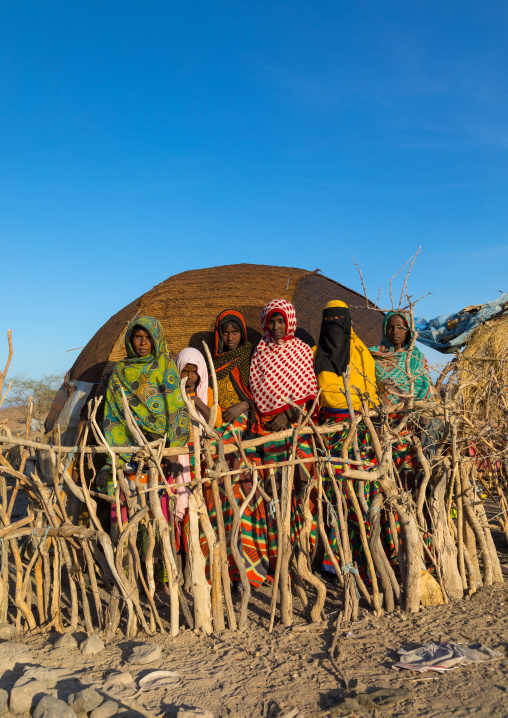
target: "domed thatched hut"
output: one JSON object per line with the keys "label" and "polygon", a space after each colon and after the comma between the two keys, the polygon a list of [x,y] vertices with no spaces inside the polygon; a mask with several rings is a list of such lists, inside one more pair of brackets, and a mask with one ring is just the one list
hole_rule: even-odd
{"label": "domed thatched hut", "polygon": [[213,332],[216,318],[223,309],[234,308],[244,313],[251,341],[257,342],[260,337],[260,313],[263,306],[274,298],[284,298],[293,303],[296,309],[298,325],[297,335],[309,344],[315,343],[319,335],[322,307],[330,299],[340,299],[350,305],[354,329],[368,347],[380,341],[383,316],[381,312],[367,310],[365,297],[318,273],[295,268],[247,264],[236,264],[189,271],[168,278],[118,312],[105,323],[82,350],[70,372],[71,380],[98,383],[104,382],[114,364],[125,356],[124,345],[124,333],[129,322],[137,316],[146,315],[155,316],[163,326],[170,350],[174,356],[183,348],[189,345],[201,349],[203,339],[213,349]]}

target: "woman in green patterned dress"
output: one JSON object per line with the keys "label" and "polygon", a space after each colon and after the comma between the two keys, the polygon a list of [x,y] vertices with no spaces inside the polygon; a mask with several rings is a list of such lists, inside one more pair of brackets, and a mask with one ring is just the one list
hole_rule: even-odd
{"label": "woman in green patterned dress", "polygon": [[[134,420],[149,442],[166,436],[166,446],[179,447],[185,446],[189,439],[189,418],[180,391],[180,378],[174,361],[168,351],[162,326],[154,317],[136,317],[128,327],[125,336],[125,348],[127,357],[116,364],[109,381],[106,397],[104,420],[104,434],[108,445],[118,447],[137,444],[126,423],[122,399],[122,388]],[[117,458],[118,465],[122,467],[130,462],[131,455],[121,453]],[[112,525],[117,522],[116,507],[112,505]],[[178,465],[171,465],[170,474],[178,472]],[[110,494],[114,489],[110,477],[107,488]]]}

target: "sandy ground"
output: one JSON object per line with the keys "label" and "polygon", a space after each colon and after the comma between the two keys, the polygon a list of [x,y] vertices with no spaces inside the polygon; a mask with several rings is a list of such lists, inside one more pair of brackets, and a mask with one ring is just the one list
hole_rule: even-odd
{"label": "sandy ground", "polygon": [[[112,671],[130,672],[136,682],[150,671],[164,669],[179,672],[183,681],[175,687],[149,690],[120,700],[119,715],[176,718],[180,709],[198,707],[211,712],[214,718],[252,716],[267,718],[283,717],[297,708],[299,718],[324,715],[346,696],[371,692],[378,688],[406,688],[410,696],[394,707],[344,714],[394,717],[411,716],[508,716],[508,575],[505,584],[487,588],[468,598],[446,605],[425,609],[413,616],[399,612],[377,618],[363,607],[359,623],[345,625],[341,631],[338,660],[348,680],[348,690],[328,659],[339,602],[339,590],[329,584],[325,609],[328,619],[323,630],[317,633],[297,632],[277,624],[272,634],[268,634],[270,590],[267,586],[253,592],[247,630],[241,634],[228,631],[207,638],[184,629],[176,639],[165,634],[125,641],[120,635],[95,656],[84,656],[80,651],[54,648],[58,634],[17,635],[13,640],[27,644],[33,650],[33,662],[48,668],[58,668],[68,676],[57,684],[58,695],[64,697],[92,684],[101,689]],[[429,641],[453,640],[464,643],[480,642],[503,653],[501,659],[488,663],[465,666],[441,675],[393,671],[391,667],[398,658],[396,648],[410,649]],[[162,649],[162,660],[147,666],[133,667],[127,662],[133,647],[141,643],[158,643]],[[10,689],[22,670],[20,665],[13,671],[8,671],[0,677],[0,688]],[[493,531],[502,564],[508,568],[508,549],[500,532]],[[159,601],[161,617],[168,628],[169,610],[165,595]],[[295,623],[303,625],[304,619],[295,597]],[[22,425],[16,416],[12,416],[11,431],[22,431]],[[494,503],[487,502],[486,507],[491,518],[498,510]],[[87,637],[83,627],[72,635],[79,641]]]}
{"label": "sandy ground", "polygon": [[8,407],[0,409],[0,424],[5,420],[14,437],[18,433],[23,436],[26,428],[26,421],[21,410],[13,407]]}
{"label": "sandy ground", "polygon": [[[19,436],[24,437],[26,430],[26,419],[21,409],[13,407],[0,408],[0,425],[5,421],[6,425],[9,429],[13,437]],[[12,520],[14,521],[25,516],[28,502],[25,494],[19,492],[13,509]],[[29,439],[32,441],[42,441],[44,434],[42,430],[40,431],[29,431]],[[35,453],[34,450],[29,450],[25,471],[33,470],[35,463],[30,457],[34,457]],[[18,454],[9,456],[15,466],[21,454],[21,449],[17,449]],[[11,483],[11,479],[7,479],[8,484]]]}
{"label": "sandy ground", "polygon": [[[58,684],[59,694],[63,697],[93,683],[101,688],[111,671],[129,671],[136,681],[152,670],[163,669],[179,672],[183,680],[178,686],[147,691],[136,697],[124,700],[119,714],[125,716],[159,716],[176,717],[179,709],[197,707],[210,711],[214,717],[283,716],[296,707],[300,716],[318,716],[324,710],[335,706],[343,697],[385,688],[405,688],[411,692],[408,699],[394,707],[376,710],[378,716],[493,716],[501,718],[508,715],[508,588],[506,584],[483,589],[471,598],[424,610],[414,616],[398,613],[377,618],[363,609],[358,623],[345,626],[341,632],[339,661],[348,679],[348,691],[331,665],[327,653],[332,637],[337,594],[333,589],[327,602],[328,626],[320,633],[298,633],[277,624],[272,634],[267,634],[269,591],[261,587],[253,596],[248,629],[242,634],[225,631],[218,635],[203,638],[186,629],[176,638],[160,634],[149,639],[127,640],[121,638],[106,645],[103,651],[95,656],[85,657],[77,650],[70,651],[52,647],[58,634],[18,636],[15,640],[25,642],[33,650],[34,662],[49,668],[67,669],[72,677]],[[391,666],[397,659],[396,648],[412,648],[424,643],[448,639],[464,643],[481,642],[502,652],[503,658],[489,663],[465,666],[441,675],[393,671]],[[157,643],[162,647],[163,659],[149,666],[134,667],[127,663],[133,647],[144,642]],[[0,679],[0,687],[9,688],[17,677],[13,671]],[[83,630],[73,633],[79,641],[87,637]],[[295,623],[303,623],[303,616],[296,610]],[[169,610],[162,608],[162,616],[169,619]],[[375,716],[372,710],[362,714]]]}

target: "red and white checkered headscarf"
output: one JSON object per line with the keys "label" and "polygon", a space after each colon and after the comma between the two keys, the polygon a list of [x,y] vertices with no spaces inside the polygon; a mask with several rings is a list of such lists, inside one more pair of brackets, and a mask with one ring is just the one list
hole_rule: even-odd
{"label": "red and white checkered headscarf", "polygon": [[[261,322],[263,329],[263,338],[256,348],[251,361],[250,370],[250,386],[254,401],[261,415],[273,415],[289,409],[286,398],[300,405],[314,398],[318,390],[314,369],[313,354],[311,348],[295,336],[296,326],[296,314],[293,305],[286,300],[276,299],[267,304],[262,311]],[[271,316],[279,312],[284,318],[286,326],[286,334],[282,339],[274,341],[269,333],[268,324]]]}

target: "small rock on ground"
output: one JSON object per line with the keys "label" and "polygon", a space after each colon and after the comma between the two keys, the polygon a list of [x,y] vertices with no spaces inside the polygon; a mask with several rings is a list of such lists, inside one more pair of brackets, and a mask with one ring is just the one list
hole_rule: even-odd
{"label": "small rock on ground", "polygon": [[32,660],[32,652],[25,644],[15,643],[9,643],[11,642],[2,644],[0,655],[0,674],[5,671],[12,670],[17,663],[30,663]]}
{"label": "small rock on ground", "polygon": [[20,686],[28,683],[29,681],[36,680],[42,683],[49,689],[54,688],[56,684],[61,677],[57,671],[39,666],[34,667],[30,666],[25,669],[22,677],[16,681],[15,686]]}
{"label": "small rock on ground", "polygon": [[54,648],[64,648],[70,650],[78,648],[78,643],[74,637],[69,633],[63,633],[57,640],[54,644]]}
{"label": "small rock on ground", "polygon": [[128,686],[130,687],[134,682],[134,680],[131,674],[127,672],[114,672],[109,675],[104,682],[103,687],[106,690],[119,687],[122,688]]}
{"label": "small rock on ground", "polygon": [[149,643],[134,647],[131,655],[128,660],[129,663],[139,665],[144,665],[162,659],[162,651],[160,645]]}
{"label": "small rock on ground", "polygon": [[33,713],[33,718],[76,718],[76,715],[72,709],[63,701],[48,695],[42,698],[37,705]]}
{"label": "small rock on ground", "polygon": [[11,691],[9,705],[10,712],[16,715],[25,713],[30,711],[47,692],[47,688],[45,684],[36,680],[31,680],[20,685],[15,685]]}
{"label": "small rock on ground", "polygon": [[11,624],[5,623],[0,623],[0,640],[10,640],[14,636],[15,632],[15,626]]}
{"label": "small rock on ground", "polygon": [[1,715],[6,711],[9,695],[7,691],[3,689],[0,689],[0,715]]}
{"label": "small rock on ground", "polygon": [[118,704],[114,701],[109,700],[102,703],[102,704],[90,713],[90,718],[110,718],[116,715],[118,711]]}
{"label": "small rock on ground", "polygon": [[104,701],[103,696],[98,693],[93,687],[89,687],[73,695],[71,701],[71,696],[69,696],[69,705],[76,714],[80,714],[89,713],[98,707]]}
{"label": "small rock on ground", "polygon": [[191,709],[179,709],[178,713],[176,718],[215,718],[211,712],[204,710],[200,708],[193,708]]}
{"label": "small rock on ground", "polygon": [[83,641],[80,645],[80,651],[85,655],[94,655],[98,653],[104,649],[104,643],[101,638],[97,634],[93,634],[88,638]]}

